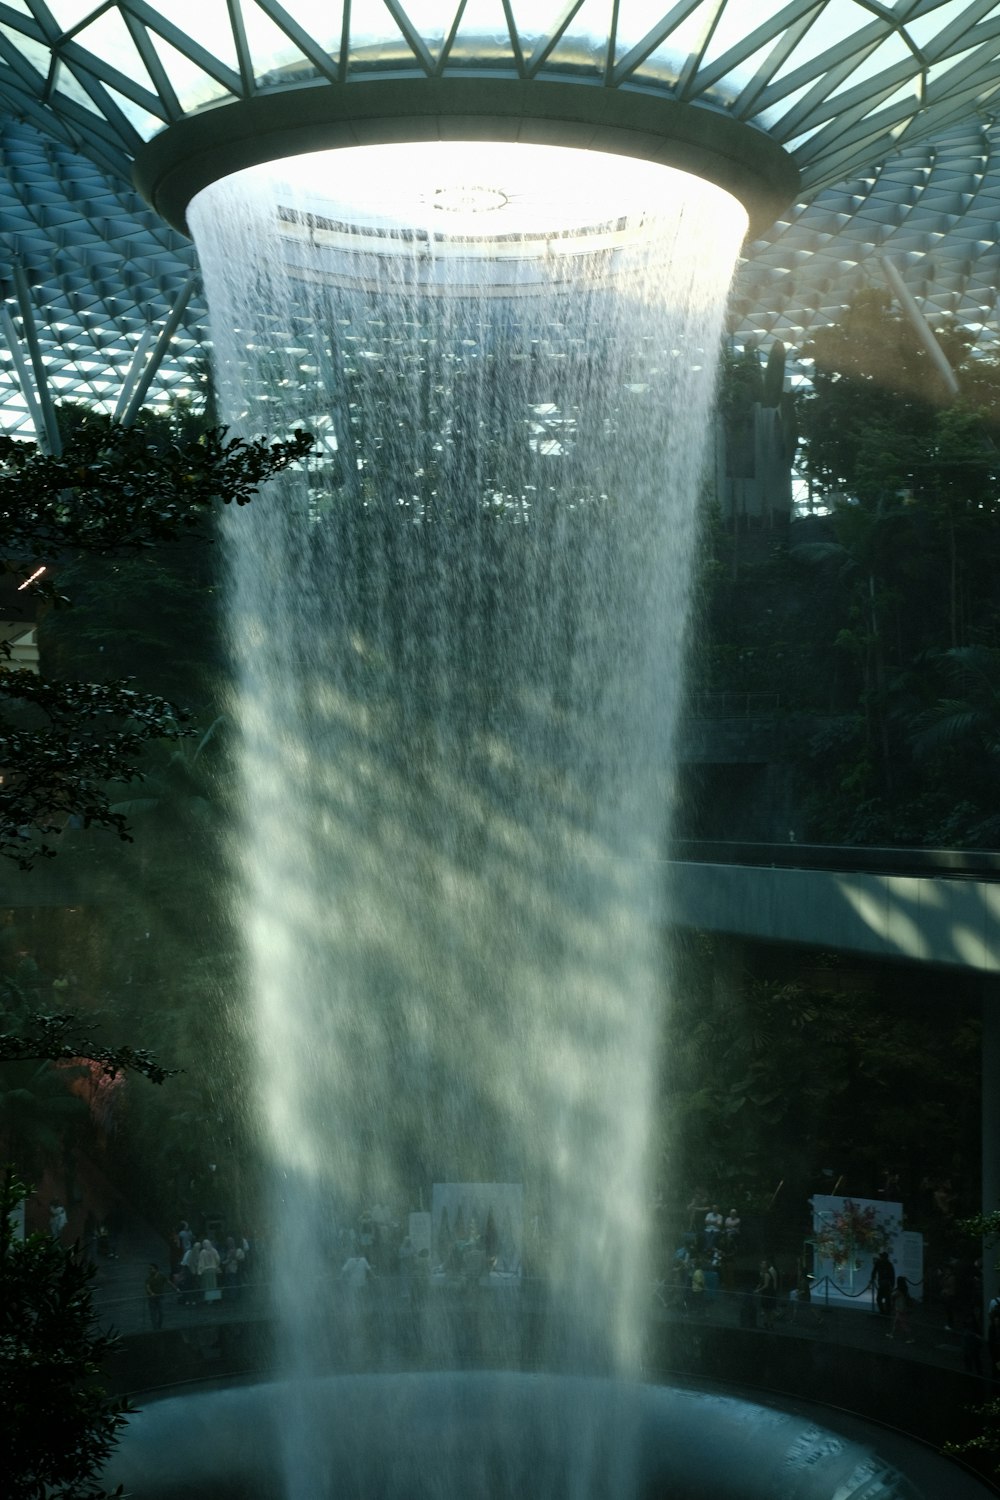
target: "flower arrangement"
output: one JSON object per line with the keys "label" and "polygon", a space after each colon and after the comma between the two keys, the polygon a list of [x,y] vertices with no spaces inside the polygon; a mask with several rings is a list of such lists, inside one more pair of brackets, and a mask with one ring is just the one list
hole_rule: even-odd
{"label": "flower arrangement", "polygon": [[862,1209],[850,1199],[845,1199],[841,1208],[828,1215],[815,1231],[814,1240],[815,1249],[822,1256],[831,1260],[838,1270],[852,1263],[859,1253],[876,1255],[889,1249],[891,1238],[889,1228],[874,1205]]}

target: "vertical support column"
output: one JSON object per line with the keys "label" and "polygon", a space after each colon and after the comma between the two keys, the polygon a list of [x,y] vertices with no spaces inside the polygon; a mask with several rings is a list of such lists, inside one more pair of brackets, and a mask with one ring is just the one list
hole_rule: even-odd
{"label": "vertical support column", "polygon": [[39,444],[51,455],[58,458],[63,450],[55,411],[48,385],[47,374],[41,352],[28,280],[22,262],[16,256],[12,263],[12,269],[15,291],[22,322],[23,338],[28,350],[34,375],[35,397],[42,421],[42,428],[37,433]]}
{"label": "vertical support column", "polygon": [[[982,980],[981,1116],[982,1124],[982,1213],[988,1213],[1000,1209],[1000,980],[990,975]],[[1000,1292],[1000,1272],[996,1269],[1000,1254],[1000,1245],[994,1243],[983,1248],[983,1282],[984,1312],[992,1298]]]}
{"label": "vertical support column", "polygon": [[154,377],[160,367],[183,317],[196,284],[196,278],[193,273],[182,288],[161,330],[156,343],[147,361],[141,376],[137,376],[137,368],[129,372],[127,383],[133,387],[124,408],[120,399],[114,416],[127,428],[134,423]]}
{"label": "vertical support column", "polygon": [[113,422],[120,423],[141,377],[154,337],[152,330],[148,326],[142,329],[112,415]]}
{"label": "vertical support column", "polygon": [[960,393],[959,383],[939,343],[918,304],[906,285],[898,269],[889,257],[884,254],[880,256],[881,267],[893,293],[953,398],[957,398]]}
{"label": "vertical support column", "polygon": [[36,398],[34,382],[24,358],[23,350],[12,319],[7,308],[3,307],[0,311],[0,330],[12,359],[16,375],[34,431],[36,443],[45,444],[45,427],[41,409]]}

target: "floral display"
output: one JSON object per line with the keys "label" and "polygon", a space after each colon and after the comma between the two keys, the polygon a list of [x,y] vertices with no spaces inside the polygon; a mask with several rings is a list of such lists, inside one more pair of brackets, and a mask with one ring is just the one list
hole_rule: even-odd
{"label": "floral display", "polygon": [[892,1236],[889,1227],[874,1204],[862,1208],[850,1199],[845,1199],[841,1208],[823,1215],[814,1233],[814,1246],[818,1254],[832,1261],[838,1270],[848,1267],[855,1268],[860,1254],[874,1256],[889,1249]]}

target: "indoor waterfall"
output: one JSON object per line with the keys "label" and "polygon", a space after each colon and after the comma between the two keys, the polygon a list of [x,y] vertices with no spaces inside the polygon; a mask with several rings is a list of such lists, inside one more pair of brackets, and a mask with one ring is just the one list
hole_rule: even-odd
{"label": "indoor waterfall", "polygon": [[[298,1500],[339,1493],[310,1434],[335,1418],[317,1408],[320,1373],[374,1363],[531,1366],[627,1379],[636,1376],[650,1277],[647,1265],[657,1066],[667,1003],[661,863],[672,792],[671,747],[681,694],[691,555],[725,297],[747,217],[723,191],[661,166],[540,147],[340,151],[247,170],[203,190],[189,209],[210,305],[216,365],[226,419],[238,434],[316,432],[317,456],[227,525],[228,598],[242,775],[241,893],[248,957],[247,1024],[255,1028],[260,1073],[253,1083],[275,1187],[267,1236],[288,1381],[287,1494]],[[335,1280],[364,1210],[406,1225],[409,1211],[428,1210],[431,1266],[446,1260],[452,1240],[479,1232],[482,1294],[449,1317],[436,1297],[380,1328]],[[532,1493],[575,1498],[630,1494],[628,1447],[607,1397],[550,1477],[536,1464]],[[449,1472],[447,1423],[435,1448],[439,1494],[497,1495],[496,1476]],[[533,1323],[506,1312],[532,1286]]]}

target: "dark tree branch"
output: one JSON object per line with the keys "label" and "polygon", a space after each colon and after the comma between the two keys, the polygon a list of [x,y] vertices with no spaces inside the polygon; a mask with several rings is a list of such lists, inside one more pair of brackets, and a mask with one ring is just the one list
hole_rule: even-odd
{"label": "dark tree branch", "polygon": [[149,1051],[126,1046],[110,1047],[95,1045],[92,1039],[94,1027],[74,1012],[52,1014],[34,1013],[28,1017],[24,1029],[16,1033],[0,1033],[0,1062],[84,1060],[100,1064],[105,1075],[114,1078],[127,1071],[139,1073],[153,1083],[160,1084],[178,1072],[162,1066]]}

